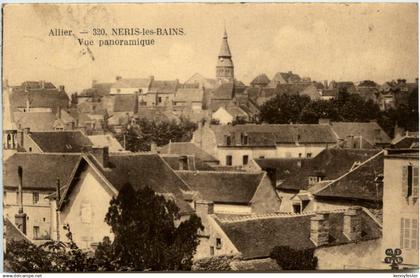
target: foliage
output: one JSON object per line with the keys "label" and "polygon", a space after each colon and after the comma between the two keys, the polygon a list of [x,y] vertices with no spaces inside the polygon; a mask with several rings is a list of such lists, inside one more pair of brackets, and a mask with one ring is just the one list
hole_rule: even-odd
{"label": "foliage", "polygon": [[125,140],[126,149],[134,152],[141,151],[149,151],[152,143],[153,142],[160,146],[168,144],[169,141],[182,142],[190,141],[193,133],[197,126],[196,124],[185,118],[181,117],[179,123],[174,120],[170,121],[153,121],[142,118],[135,123],[126,125],[123,134],[116,136],[121,144]]}
{"label": "foliage", "polygon": [[246,124],[248,122],[246,118],[246,117],[241,116],[237,116],[232,122],[232,125],[242,124]]}
{"label": "foliage", "polygon": [[296,123],[300,122],[300,114],[303,108],[311,101],[308,96],[292,95],[282,94],[275,97],[263,104],[260,110],[260,116],[263,121],[268,123],[275,124]]}
{"label": "foliage", "polygon": [[211,125],[219,125],[220,124],[220,120],[218,119],[211,119],[211,123],[210,121]]}
{"label": "foliage", "polygon": [[273,248],[273,249],[270,255],[272,259],[276,260],[277,264],[284,270],[315,270],[318,262],[318,258],[314,254],[314,249],[309,249],[297,250],[293,249],[288,246],[277,246]]}
{"label": "foliage", "polygon": [[27,241],[12,241],[7,244],[5,256],[9,268],[14,272],[79,272],[94,271],[96,268],[94,258],[87,252],[83,251],[74,243],[69,225],[65,225],[63,228],[67,231],[66,235],[68,240],[66,243],[59,241],[49,241],[39,246]]}
{"label": "foliage", "polygon": [[232,271],[232,269],[230,265],[231,262],[237,259],[235,256],[215,256],[211,257],[205,258],[195,261],[194,263],[191,270],[193,271],[212,272],[219,272]]}
{"label": "foliage", "polygon": [[98,263],[100,269],[119,271],[124,270],[133,271],[190,270],[192,265],[192,258],[199,242],[198,235],[198,229],[203,229],[200,218],[195,215],[177,225],[180,221],[179,209],[172,200],[168,200],[147,187],[136,192],[130,185],[126,184],[120,191],[119,195],[111,200],[110,205],[105,221],[109,224],[114,235],[114,240],[111,244],[107,239],[99,245],[95,255],[103,265]]}

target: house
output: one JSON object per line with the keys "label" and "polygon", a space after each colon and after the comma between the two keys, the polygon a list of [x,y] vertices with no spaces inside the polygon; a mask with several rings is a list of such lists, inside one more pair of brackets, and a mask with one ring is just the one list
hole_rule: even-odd
{"label": "house", "polygon": [[214,89],[218,86],[217,80],[215,79],[213,79],[207,78],[198,73],[195,73],[194,75],[189,78],[185,81],[184,85],[188,87],[193,85],[197,88]]}
{"label": "house", "polygon": [[315,156],[325,148],[336,144],[336,138],[330,126],[326,125],[310,124],[275,124],[259,125],[255,124],[233,125],[209,125],[207,122],[203,125],[199,124],[198,129],[194,132],[192,142],[196,144],[218,159],[222,165],[233,166],[245,166],[253,159],[262,157],[266,158],[309,157]]}
{"label": "house", "polygon": [[[293,214],[275,213],[237,216],[215,214],[213,204],[201,202],[197,212],[207,225],[203,233],[208,236],[201,238],[197,251],[196,258],[227,255],[232,256],[240,256],[243,262],[269,259],[271,250],[276,246],[287,246],[299,250],[314,249],[314,254],[318,259],[318,270],[357,269],[383,269],[385,265],[381,264],[382,252],[378,252],[380,248],[380,240],[382,233],[382,226],[365,210],[359,207],[354,207],[344,210],[325,211],[321,213]],[[342,259],[336,260],[337,255]]]}
{"label": "house", "polygon": [[386,151],[384,162],[383,225],[383,243],[382,241],[383,250],[400,248],[402,251],[403,262],[398,266],[402,269],[410,268],[411,269],[417,269],[419,265],[419,234],[418,230],[419,226],[419,199],[418,192],[419,182],[418,178],[419,172],[419,156],[418,149],[391,149]]}
{"label": "house", "polygon": [[251,86],[254,87],[260,87],[258,88],[266,87],[270,82],[270,81],[267,75],[263,73],[254,78],[250,83]]}
{"label": "house", "polygon": [[149,89],[145,97],[140,101],[141,105],[146,106],[171,106],[174,100],[176,91],[180,85],[178,80],[158,80],[152,79]]}
{"label": "house", "polygon": [[338,137],[340,142],[340,146],[347,148],[383,148],[389,146],[391,143],[391,139],[386,133],[379,125],[376,121],[372,121],[368,122],[331,122],[331,127],[335,134],[336,133]]}
{"label": "house", "polygon": [[159,153],[163,154],[167,154],[188,155],[194,156],[195,158],[200,160],[210,165],[218,165],[219,161],[213,156],[208,153],[204,150],[200,148],[195,144],[191,142],[169,142],[169,144],[162,146],[159,152]]}
{"label": "house", "polygon": [[176,91],[175,96],[173,100],[173,105],[176,107],[173,109],[177,109],[178,107],[182,107],[183,109],[188,108],[192,110],[197,111],[202,110],[204,102],[204,90],[203,86],[198,88],[180,88]]}
{"label": "house", "polygon": [[101,134],[99,135],[89,135],[88,138],[92,144],[93,147],[101,148],[106,147],[108,147],[110,153],[112,153],[125,152],[124,148],[112,134]]}
{"label": "house", "polygon": [[214,203],[214,212],[218,214],[243,214],[262,213],[275,212],[279,211],[280,205],[280,200],[277,195],[268,178],[264,172],[230,172],[208,171],[175,171],[189,186],[193,191],[197,191],[201,199],[210,201]]}
{"label": "house", "polygon": [[[381,207],[382,186],[380,182],[383,174],[383,156],[380,150],[359,150],[337,149],[326,149],[312,159],[294,160],[271,162],[270,168],[266,169],[271,171],[271,176],[275,176],[275,182],[278,194],[282,200],[281,211],[298,213],[306,211],[348,207],[350,203],[369,208],[377,209]],[[361,177],[365,177],[362,181],[357,179]],[[260,159],[255,162],[262,164]]]}
{"label": "house", "polygon": [[65,91],[64,86],[61,86],[57,89],[52,83],[44,81],[27,81],[18,86],[10,87],[9,101],[11,106],[11,111],[16,112],[52,112],[56,114],[58,107],[67,108],[69,104],[69,98]]}
{"label": "house", "polygon": [[[52,222],[51,218],[54,211],[51,211],[51,203],[46,197],[55,191],[57,186],[57,182],[63,185],[68,182],[72,172],[79,160],[80,154],[60,153],[16,153],[4,162],[3,187],[3,194],[4,216],[14,222],[20,206],[26,215],[26,228],[24,233],[29,239],[33,240],[50,239],[52,232]],[[19,193],[20,185],[22,189],[22,203]]]}
{"label": "house", "polygon": [[272,79],[268,85],[270,87],[274,88],[278,86],[279,84],[283,84],[298,83],[302,82],[302,81],[301,77],[297,74],[296,74],[291,71],[287,71],[289,72],[277,72]]}
{"label": "house", "polygon": [[28,128],[33,131],[41,131],[62,130],[70,130],[74,129],[73,121],[68,122],[58,118],[56,114],[52,112],[35,112],[30,111],[30,112],[13,112],[14,123],[17,129],[23,129]]}
{"label": "house", "polygon": [[[93,248],[97,242],[101,242],[104,236],[112,236],[109,226],[105,223],[104,219],[109,207],[109,202],[126,184],[130,184],[135,190],[148,186],[156,192],[174,201],[180,209],[181,221],[189,217],[193,210],[184,200],[183,194],[190,191],[188,186],[170,167],[158,154],[109,154],[107,148],[98,148],[82,155],[69,177],[69,181],[65,185],[65,189],[58,206],[60,213],[60,223],[67,223],[72,227],[73,239],[80,248]],[[51,207],[53,212],[56,207]]]}
{"label": "house", "polygon": [[23,152],[44,153],[81,153],[84,149],[92,146],[92,144],[88,137],[84,135],[81,131],[57,131],[35,132],[31,132],[28,128],[23,131],[18,131],[17,135],[18,145],[18,150]]}
{"label": "house", "polygon": [[[92,80],[92,83],[91,88],[86,89],[81,92],[81,93],[77,95],[78,104],[88,101],[90,99],[99,99],[111,93],[111,87],[115,84],[112,82],[99,82],[96,80]],[[114,93],[116,93],[115,91],[114,89]]]}
{"label": "house", "polygon": [[402,136],[395,136],[397,137],[392,140],[391,148],[396,149],[403,149],[418,148],[419,146],[419,136],[418,132],[412,132],[406,131],[404,135]]}
{"label": "house", "polygon": [[229,124],[231,124],[238,119],[242,119],[246,121],[250,119],[249,115],[240,107],[237,106],[233,104],[231,104],[224,107],[220,107],[217,111],[212,114],[212,119],[217,120],[218,120],[220,124],[224,125]]}
{"label": "house", "polygon": [[147,93],[149,89],[151,81],[154,79],[152,75],[150,78],[122,78],[121,76],[117,76],[115,82],[110,88],[110,93],[111,95],[134,94],[138,93],[141,95],[143,95]]}
{"label": "house", "polygon": [[159,154],[162,159],[174,170],[178,170],[199,171],[214,171],[215,169],[211,166],[205,162],[193,155],[189,155],[169,154]]}
{"label": "house", "polygon": [[339,94],[339,90],[336,88],[323,88],[321,94],[321,99],[324,100],[330,100],[337,99]]}

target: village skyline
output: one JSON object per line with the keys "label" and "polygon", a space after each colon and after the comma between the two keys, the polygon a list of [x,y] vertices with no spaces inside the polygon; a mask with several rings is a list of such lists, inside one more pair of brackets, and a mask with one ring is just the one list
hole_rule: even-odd
{"label": "village skyline", "polygon": [[[51,5],[40,7],[9,6],[10,12],[5,15],[13,16],[14,10],[34,20],[24,22],[14,21],[5,30],[4,78],[14,85],[18,85],[25,80],[49,80],[56,84],[64,84],[68,92],[80,91],[91,86],[92,80],[107,82],[114,81],[116,76],[127,78],[146,78],[152,75],[159,79],[178,79],[182,82],[197,72],[211,79],[215,74],[214,69],[224,25],[227,30],[235,68],[235,77],[248,85],[258,74],[265,73],[270,79],[278,72],[293,71],[317,81],[353,81],[372,80],[381,84],[385,82],[402,78],[412,83],[417,76],[417,7],[413,5],[378,4],[360,5],[347,5],[344,9],[338,4],[324,4],[318,7],[314,4],[273,4],[273,10],[268,12],[260,6],[251,4],[244,5],[233,4],[229,5],[208,6],[209,10],[217,15],[210,20],[206,18],[198,23],[193,19],[207,9],[201,9],[197,14],[190,6],[174,5],[172,11],[164,11],[165,15],[158,18],[156,5],[131,6],[129,15],[126,8],[110,5],[104,6],[90,5],[88,10],[74,6],[67,10],[63,6]],[[48,29],[57,26],[57,18],[60,26],[80,30],[87,26],[99,26],[108,29],[112,27],[162,26],[181,27],[185,30],[185,36],[160,38],[156,45],[147,47],[90,47],[94,60],[86,54],[86,50],[71,38],[48,38]],[[260,18],[264,12],[264,19],[255,24],[249,24],[252,16]],[[173,17],[180,9],[184,14],[183,20]],[[8,55],[8,51],[13,49],[23,55]],[[21,48],[28,43],[32,45],[31,49]],[[241,16],[235,16],[235,9],[239,9]],[[47,14],[40,19],[39,14]],[[352,27],[357,21],[357,28]],[[126,16],[135,14],[140,16]]]}

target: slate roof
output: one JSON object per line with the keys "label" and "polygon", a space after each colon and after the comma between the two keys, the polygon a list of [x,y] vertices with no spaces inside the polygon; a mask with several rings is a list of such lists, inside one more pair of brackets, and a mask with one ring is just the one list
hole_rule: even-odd
{"label": "slate roof", "polygon": [[178,80],[167,80],[163,81],[159,80],[153,80],[151,83],[150,87],[148,92],[169,93],[175,93],[179,84]]}
{"label": "slate roof", "polygon": [[111,87],[112,88],[148,88],[150,84],[151,80],[150,78],[130,78],[132,79],[123,78],[114,83]]}
{"label": "slate roof", "polygon": [[[332,128],[338,137],[345,140],[347,136],[361,136],[372,145],[379,144],[391,144],[391,139],[379,125],[377,122],[371,122],[332,122],[331,124]],[[377,137],[376,135],[376,130],[380,131]]]}
{"label": "slate roof", "polygon": [[203,102],[203,100],[204,92],[202,88],[181,88],[177,90],[175,95],[174,102]]}
{"label": "slate roof", "polygon": [[160,153],[165,154],[171,154],[188,155],[192,155],[199,159],[203,161],[212,162],[218,162],[218,159],[208,153],[204,150],[199,147],[195,144],[191,142],[170,142],[170,143],[166,145],[161,147]]}
{"label": "slate roof", "polygon": [[[288,246],[297,249],[315,248],[316,247],[310,239],[310,220],[315,214],[298,214],[294,215],[286,214],[273,214],[265,216],[235,216],[231,221],[227,218],[223,219],[215,215],[215,219],[219,224],[222,229],[245,259],[268,258],[271,251],[275,246]],[[351,243],[343,233],[343,227],[344,217],[343,212],[331,212],[329,217],[330,229],[330,242],[327,246]],[[381,226],[363,211],[361,215],[362,221],[362,241],[367,240],[376,239],[381,237]]]}
{"label": "slate roof", "polygon": [[281,166],[277,172],[284,177],[284,181],[277,187],[278,189],[301,190],[306,190],[309,186],[308,178],[311,176],[321,176],[323,180],[334,180],[350,171],[350,170],[356,162],[364,162],[380,152],[379,150],[349,149],[328,148],[324,150],[315,157],[311,159],[301,160],[301,167],[296,167],[296,162],[292,161],[292,166]]}
{"label": "slate roof", "polygon": [[88,155],[88,158],[94,163],[96,167],[105,177],[118,191],[127,183],[131,184],[134,190],[137,190],[146,186],[148,186],[156,192],[161,193],[170,193],[174,195],[176,203],[181,210],[181,212],[187,214],[192,212],[192,208],[187,203],[183,201],[182,191],[190,191],[190,187],[181,180],[164,160],[158,154],[110,154],[109,159],[109,168],[103,168],[92,155]]}
{"label": "slate roof", "polygon": [[136,107],[137,103],[137,96],[135,95],[130,95],[126,94],[128,95],[115,95],[114,98],[114,105],[113,112],[135,112]]}
{"label": "slate roof", "polygon": [[328,125],[310,124],[266,124],[262,125],[254,124],[246,124],[242,125],[236,125],[232,126],[228,125],[212,125],[211,128],[214,132],[216,136],[217,145],[226,147],[225,136],[236,134],[238,138],[235,138],[231,141],[237,144],[231,144],[239,146],[240,133],[248,134],[249,142],[248,146],[263,146],[272,147],[278,144],[294,144],[298,142],[302,144],[309,143],[319,143],[332,144],[336,143],[336,137]]}
{"label": "slate roof", "polygon": [[[209,171],[214,171],[214,168],[210,166],[206,163],[200,159],[197,158],[193,156],[187,156],[188,162],[190,164],[188,170]],[[170,167],[174,170],[181,170],[179,162],[181,157],[180,155],[172,154],[161,154],[162,159],[166,161]],[[186,170],[188,169],[184,169],[182,170]]]}
{"label": "slate roof", "polygon": [[250,84],[254,86],[257,85],[264,86],[268,85],[270,81],[267,75],[265,74],[260,74],[251,81]]}
{"label": "slate roof", "polygon": [[3,175],[3,183],[6,188],[17,188],[19,183],[18,172],[18,166],[21,166],[23,170],[23,188],[54,191],[56,188],[57,178],[60,178],[61,185],[68,184],[72,171],[76,166],[81,156],[77,154],[60,154],[42,153],[38,154],[34,153],[16,153],[4,162]]}
{"label": "slate roof", "polygon": [[232,82],[227,82],[229,83],[224,83],[222,84],[214,90],[212,95],[211,97],[212,101],[213,99],[218,100],[231,100],[233,97],[234,87],[234,83]]}
{"label": "slate roof", "polygon": [[92,135],[88,136],[89,140],[91,141],[93,146],[101,147],[108,146],[109,148],[109,152],[115,152],[124,151],[124,149],[115,137],[114,138],[112,134],[102,134],[98,135]]}
{"label": "slate roof", "polygon": [[31,131],[44,131],[53,130],[54,123],[57,119],[55,114],[51,112],[14,112],[14,121],[18,129],[30,128]]}
{"label": "slate roof", "polygon": [[27,106],[27,101],[29,98],[30,107],[43,108],[50,108],[54,110],[58,107],[65,108],[69,105],[69,97],[64,91],[60,91],[54,88],[50,89],[33,89],[26,91],[21,87],[15,87],[10,95],[10,103],[13,108],[13,111],[16,111],[17,106],[22,108]]}
{"label": "slate roof", "polygon": [[297,82],[301,81],[301,80],[300,76],[289,71],[290,72],[277,72],[272,79],[270,83],[270,85],[274,85],[274,86],[278,83],[282,83]]}
{"label": "slate roof", "polygon": [[92,85],[92,88],[86,89],[81,92],[78,96],[79,97],[102,97],[108,95],[109,95],[111,88],[112,87],[114,83],[96,83]]}
{"label": "slate roof", "polygon": [[414,148],[417,146],[418,148],[419,139],[418,135],[416,136],[408,136],[406,135],[397,140],[392,143],[392,148],[401,149]]}
{"label": "slate roof", "polygon": [[376,178],[383,175],[384,171],[384,155],[382,151],[376,155],[361,164],[361,165],[337,179],[315,190],[308,189],[316,196],[331,197],[348,198],[353,200],[357,199],[361,200],[376,201],[382,201],[383,193],[383,186],[381,182],[375,182]]}
{"label": "slate roof", "polygon": [[248,118],[249,116],[242,108],[235,105],[229,105],[225,107],[225,108],[228,113],[233,116],[233,118],[239,117],[243,117]]}
{"label": "slate roof", "polygon": [[210,171],[203,172],[189,171],[177,171],[177,174],[189,185],[191,189],[198,191],[205,200],[212,201],[216,203],[245,204],[249,204],[253,197],[265,173],[226,172]]}
{"label": "slate roof", "polygon": [[78,153],[82,152],[83,147],[88,146],[92,146],[92,144],[88,137],[84,135],[81,131],[49,131],[47,132],[30,132],[29,136],[40,148],[43,152],[50,153]]}

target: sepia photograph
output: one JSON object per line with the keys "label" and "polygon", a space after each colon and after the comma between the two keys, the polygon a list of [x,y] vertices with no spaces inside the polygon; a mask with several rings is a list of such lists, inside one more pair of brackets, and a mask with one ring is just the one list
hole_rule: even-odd
{"label": "sepia photograph", "polygon": [[255,273],[324,273],[372,272],[404,277],[417,277],[419,269],[419,216],[418,3],[110,3],[2,4],[2,137],[3,277],[18,277],[24,273],[134,273],[138,272]]}

